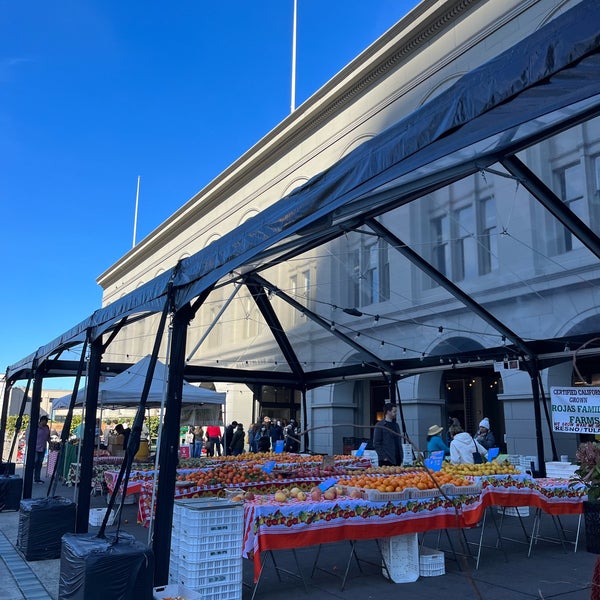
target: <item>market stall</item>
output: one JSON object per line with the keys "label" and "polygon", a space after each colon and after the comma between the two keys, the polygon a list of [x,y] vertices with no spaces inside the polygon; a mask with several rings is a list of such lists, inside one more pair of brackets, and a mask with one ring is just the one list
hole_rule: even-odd
{"label": "market stall", "polygon": [[244,556],[253,557],[255,577],[259,576],[261,565],[261,553],[270,550],[288,549],[346,540],[378,539],[439,529],[472,527],[482,520],[486,508],[493,506],[535,506],[550,514],[581,514],[586,496],[583,491],[570,488],[565,480],[535,480],[527,476],[508,477],[497,476],[485,478],[481,492],[447,498],[440,496],[374,502],[368,500],[343,497],[331,501],[275,502],[273,498],[259,498],[245,503]]}

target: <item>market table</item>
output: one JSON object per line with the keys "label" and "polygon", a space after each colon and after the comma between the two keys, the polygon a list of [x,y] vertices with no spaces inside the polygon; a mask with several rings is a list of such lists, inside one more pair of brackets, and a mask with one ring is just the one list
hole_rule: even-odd
{"label": "market table", "polygon": [[[108,471],[114,471],[116,465],[122,464],[123,457],[99,457],[94,459],[92,470],[92,479],[91,481],[92,489],[101,493],[106,491],[106,485],[104,473]],[[80,464],[74,461],[70,466],[65,482],[66,486],[78,485],[79,481]]]}
{"label": "market table", "polygon": [[255,580],[260,574],[261,564],[260,553],[270,550],[280,550],[348,540],[378,539],[439,529],[472,527],[482,520],[487,508],[493,506],[534,506],[550,514],[581,514],[586,497],[583,490],[569,487],[567,480],[533,479],[528,476],[491,476],[483,478],[481,493],[458,496],[448,499],[442,496],[427,498],[380,502],[342,497],[335,500],[315,502],[310,501],[278,503],[269,497],[266,501],[260,498],[245,503],[245,519],[243,557],[253,557]]}
{"label": "market table", "polygon": [[261,553],[270,550],[281,550],[349,540],[361,540],[378,539],[437,529],[471,527],[479,521],[483,513],[484,507],[479,494],[470,494],[449,500],[443,497],[378,502],[342,497],[329,501],[303,501],[291,500],[285,503],[278,503],[269,498],[265,500],[259,498],[245,503],[245,519],[243,549],[242,556],[254,559],[254,576],[256,582],[261,572]]}

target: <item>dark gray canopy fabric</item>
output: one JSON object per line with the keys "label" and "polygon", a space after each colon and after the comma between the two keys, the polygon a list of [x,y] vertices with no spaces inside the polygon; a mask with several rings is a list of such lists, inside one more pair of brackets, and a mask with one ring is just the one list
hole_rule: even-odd
{"label": "dark gray canopy fabric", "polygon": [[249,272],[260,268],[262,261],[274,260],[285,242],[286,252],[303,246],[308,231],[314,247],[336,227],[342,230],[347,219],[377,216],[413,198],[434,181],[440,182],[473,172],[496,161],[504,154],[515,151],[585,116],[590,117],[600,112],[600,3],[595,0],[585,0],[507,51],[461,78],[458,82],[439,96],[358,148],[337,163],[253,218],[163,274],[94,314],[37,351],[7,369],[7,379],[16,380],[35,364],[83,341],[88,333],[93,340],[122,320],[161,310],[165,302],[167,285],[171,280],[175,291],[174,310],[181,308],[232,271]]}

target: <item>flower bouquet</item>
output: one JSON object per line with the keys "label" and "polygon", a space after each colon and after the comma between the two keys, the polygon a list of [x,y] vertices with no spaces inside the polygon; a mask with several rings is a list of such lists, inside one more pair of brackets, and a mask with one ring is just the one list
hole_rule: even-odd
{"label": "flower bouquet", "polygon": [[587,488],[588,501],[598,501],[600,498],[600,443],[596,442],[586,442],[580,444],[576,452],[576,462],[579,466],[571,480],[574,483],[581,483]]}

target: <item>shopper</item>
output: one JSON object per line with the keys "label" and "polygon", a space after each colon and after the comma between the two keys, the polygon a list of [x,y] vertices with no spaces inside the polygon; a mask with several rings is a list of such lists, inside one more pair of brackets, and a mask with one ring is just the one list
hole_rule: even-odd
{"label": "shopper", "polygon": [[214,456],[216,451],[217,456],[221,456],[221,430],[219,426],[213,425],[209,425],[206,429],[206,433],[208,441],[207,448],[207,456]]}
{"label": "shopper", "polygon": [[242,454],[244,451],[244,445],[245,433],[243,428],[243,424],[238,423],[235,431],[232,438],[230,446],[232,455],[235,456]]}
{"label": "shopper", "polygon": [[284,439],[283,428],[280,421],[278,420],[271,424],[269,434],[271,441],[271,447],[275,450],[276,442]]}
{"label": "shopper", "polygon": [[286,452],[295,453],[299,452],[300,446],[300,427],[292,417],[289,424],[284,428],[284,438],[285,440],[284,445],[284,449]]}
{"label": "shopper", "polygon": [[441,435],[443,431],[443,427],[436,424],[429,427],[427,435],[427,450],[430,456],[431,452],[438,451],[443,451],[445,456],[450,454],[450,449],[448,445],[444,442]]}
{"label": "shopper", "polygon": [[474,439],[485,448],[488,449],[495,447],[496,443],[494,435],[490,428],[490,424],[489,419],[486,417],[480,421],[478,430],[475,435]]}
{"label": "shopper", "polygon": [[39,420],[36,437],[35,455],[34,464],[34,482],[36,483],[43,484],[44,482],[41,478],[41,470],[50,437],[50,429],[48,425],[48,418],[46,415],[42,415]]}
{"label": "shopper", "polygon": [[193,431],[193,435],[192,458],[201,458],[202,454],[204,439],[204,429],[200,426],[196,426]]}
{"label": "shopper", "polygon": [[271,442],[269,434],[269,429],[264,423],[260,429],[257,435],[258,436],[257,445],[257,452],[269,452],[271,448]]}
{"label": "shopper", "polygon": [[377,453],[380,466],[401,465],[403,461],[402,440],[399,426],[396,420],[397,410],[397,406],[387,402],[384,407],[384,418],[376,424],[373,436],[373,446]]}
{"label": "shopper", "polygon": [[[449,429],[452,436],[452,441],[450,444],[450,459],[453,464],[473,464],[487,457],[487,450],[480,444],[473,439],[469,433],[463,431],[461,427],[454,426]],[[478,454],[480,458],[476,458]]]}
{"label": "shopper", "polygon": [[230,425],[225,428],[223,438],[223,446],[225,455],[232,455],[231,444],[234,433],[238,425],[237,421],[232,421]]}

